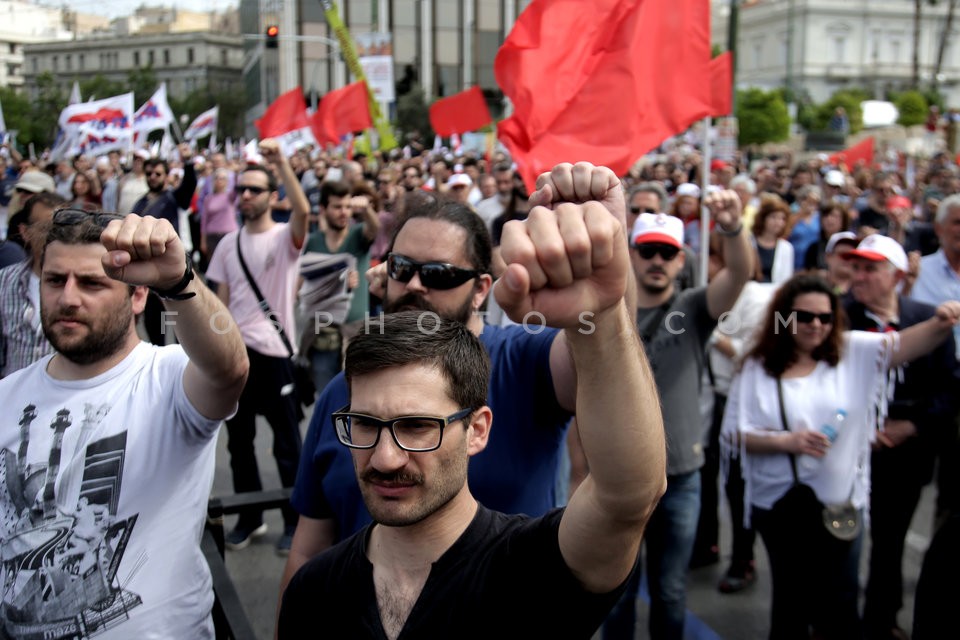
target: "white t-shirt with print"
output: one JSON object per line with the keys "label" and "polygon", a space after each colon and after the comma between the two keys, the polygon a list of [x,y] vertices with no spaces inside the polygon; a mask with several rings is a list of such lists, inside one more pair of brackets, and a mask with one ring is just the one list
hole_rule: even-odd
{"label": "white t-shirt with print", "polygon": [[0,541],[4,590],[1,622],[10,637],[129,639],[212,638],[212,581],[199,545],[215,468],[216,435],[221,421],[204,418],[188,401],[183,386],[183,373],[188,361],[180,345],[161,347],[141,343],[118,365],[93,379],[64,381],[51,378],[46,371],[50,356],[0,381],[0,406],[6,408],[0,421]]}
{"label": "white t-shirt with print", "polygon": [[294,314],[294,300],[298,271],[300,251],[293,245],[289,224],[279,223],[262,233],[250,234],[245,228],[228,234],[220,241],[211,259],[206,275],[209,279],[229,286],[229,310],[240,330],[244,344],[262,354],[275,357],[289,356],[276,328],[260,307],[241,266],[237,254],[237,234],[240,234],[243,257],[250,272],[271,308],[280,319],[292,347],[296,349]]}
{"label": "white t-shirt with print", "polygon": [[[819,430],[823,425],[832,423],[839,409],[847,412],[835,440],[821,459],[800,455],[795,456],[800,481],[811,486],[821,501],[827,504],[838,504],[852,498],[855,506],[864,507],[868,498],[871,444],[875,437],[878,415],[884,412],[889,353],[897,338],[895,333],[886,334],[851,331],[845,333],[844,345],[839,364],[835,368],[822,361],[806,376],[782,380],[787,421],[791,431],[806,429]],[[736,431],[775,435],[783,431],[776,380],[765,372],[759,361],[751,358],[745,361],[741,372],[734,380],[724,417],[724,442],[736,441],[731,435]],[[794,482],[789,457],[786,453],[764,454],[745,453],[742,463],[745,482],[745,502],[769,510]]]}

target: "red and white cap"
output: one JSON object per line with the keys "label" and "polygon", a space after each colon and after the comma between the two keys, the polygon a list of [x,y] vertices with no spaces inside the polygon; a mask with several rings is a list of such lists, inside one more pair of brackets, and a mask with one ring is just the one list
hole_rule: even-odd
{"label": "red and white cap", "polygon": [[679,218],[662,213],[640,213],[634,225],[631,236],[633,244],[656,243],[662,243],[682,248],[684,239],[684,232],[683,223]]}
{"label": "red and white cap", "polygon": [[899,270],[904,272],[908,270],[908,259],[902,246],[895,240],[889,237],[878,234],[873,234],[864,238],[856,248],[844,254],[843,259],[861,258],[876,262],[887,260]]}

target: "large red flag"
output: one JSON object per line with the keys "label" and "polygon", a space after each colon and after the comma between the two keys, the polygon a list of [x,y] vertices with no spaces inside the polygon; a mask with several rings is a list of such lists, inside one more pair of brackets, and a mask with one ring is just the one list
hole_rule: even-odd
{"label": "large red flag", "polygon": [[709,69],[712,91],[712,110],[710,115],[716,117],[728,116],[732,113],[732,53],[727,51],[712,59],[709,64]]}
{"label": "large red flag", "polygon": [[535,0],[523,12],[495,58],[495,73],[498,83],[514,105],[514,115],[498,124],[498,136],[511,152],[529,189],[537,175],[558,163],[584,160],[609,167],[620,176],[643,154],[712,112],[712,92],[708,66],[710,58],[710,17],[708,0],[597,0],[588,3],[581,0]]}
{"label": "large red flag", "polygon": [[862,162],[864,166],[870,167],[873,163],[874,157],[874,138],[870,136],[854,146],[833,154],[829,158],[830,164],[837,165],[845,165],[851,171],[855,168],[857,164]]}
{"label": "large red flag", "polygon": [[269,106],[260,119],[255,122],[261,139],[281,136],[282,134],[308,127],[309,123],[306,113],[306,105],[301,88],[298,87],[281,95],[273,102]]}
{"label": "large red flag", "polygon": [[430,106],[429,113],[431,126],[437,135],[448,137],[457,134],[475,131],[492,122],[492,118],[482,92],[478,85],[464,91],[448,97],[437,100]]}
{"label": "large red flag", "polygon": [[315,137],[320,144],[339,144],[342,136],[348,133],[361,131],[373,126],[369,105],[368,92],[364,81],[357,81],[342,88],[331,91],[323,96],[317,110],[309,120]]}

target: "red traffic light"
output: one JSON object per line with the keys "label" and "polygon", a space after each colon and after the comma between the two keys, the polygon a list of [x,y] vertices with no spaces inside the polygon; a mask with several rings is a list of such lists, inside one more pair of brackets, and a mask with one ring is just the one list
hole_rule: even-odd
{"label": "red traffic light", "polygon": [[265,46],[268,48],[277,48],[277,40],[279,33],[279,27],[276,25],[268,25],[265,32],[266,38],[266,42]]}

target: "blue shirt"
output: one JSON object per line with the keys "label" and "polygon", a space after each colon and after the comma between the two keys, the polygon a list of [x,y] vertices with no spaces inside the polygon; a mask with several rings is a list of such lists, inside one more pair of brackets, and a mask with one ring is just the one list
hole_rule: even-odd
{"label": "blue shirt", "polygon": [[820,234],[820,224],[819,213],[816,213],[807,221],[800,220],[794,225],[787,240],[794,246],[794,267],[795,271],[801,271],[804,267],[804,261],[807,249],[813,244],[819,240]]}
{"label": "blue shirt", "polygon": [[[941,249],[934,253],[922,258],[920,272],[911,292],[910,297],[915,300],[936,306],[950,300],[960,300],[960,278],[947,261],[945,252]],[[960,360],[960,325],[955,325],[953,329],[956,346],[956,355]]]}
{"label": "blue shirt", "polygon": [[[541,516],[556,506],[555,483],[570,414],[558,405],[549,364],[549,352],[558,330],[546,328],[537,334],[538,326],[526,331],[522,325],[503,327],[485,325],[480,338],[489,353],[492,364],[488,402],[495,416],[487,448],[469,460],[468,481],[472,495],[485,507],[506,513]],[[337,541],[350,536],[371,521],[361,496],[349,449],[338,441],[330,415],[349,403],[349,395],[342,371],[327,386],[316,403],[305,441],[291,503],[302,515],[317,519],[333,518],[337,524]]]}

